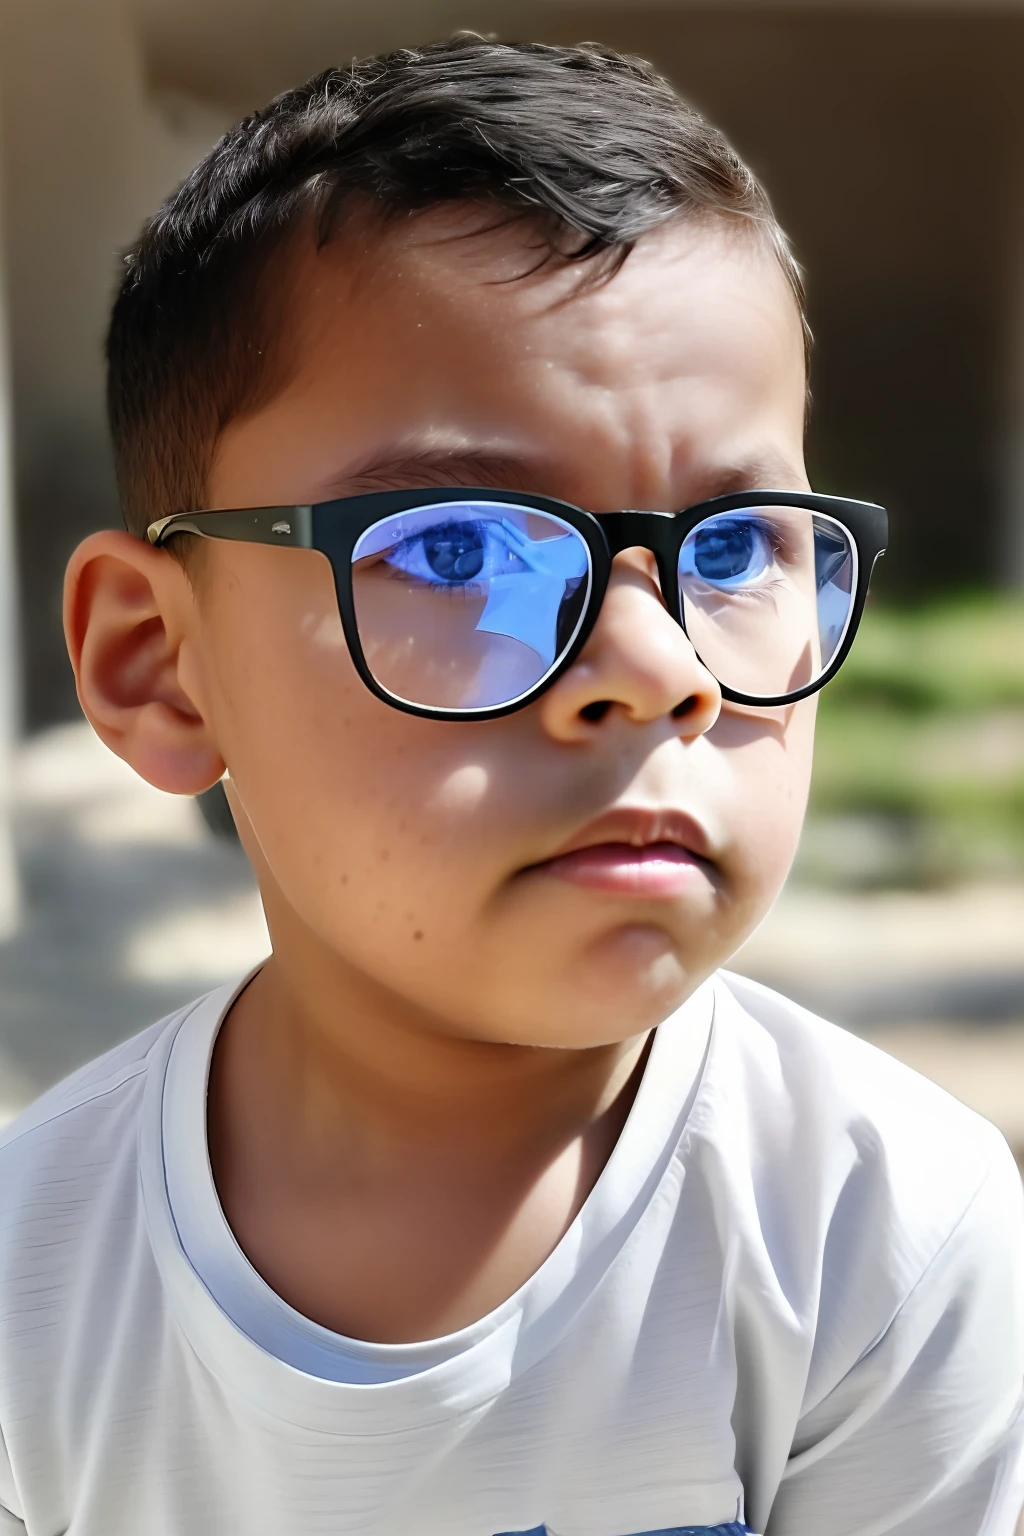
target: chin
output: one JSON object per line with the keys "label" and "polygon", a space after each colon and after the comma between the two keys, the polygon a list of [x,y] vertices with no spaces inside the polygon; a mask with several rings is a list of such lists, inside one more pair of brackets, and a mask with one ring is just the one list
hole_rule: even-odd
{"label": "chin", "polygon": [[713,969],[713,965],[694,966],[693,957],[685,954],[677,939],[663,929],[650,925],[629,925],[605,934],[590,947],[590,971],[587,990],[603,1007],[617,1007],[646,1020],[638,1028],[649,1027],[679,1007]]}
{"label": "chin", "polygon": [[631,928],[606,935],[588,950],[583,963],[561,989],[562,1006],[547,1006],[535,1016],[550,1019],[550,1033],[534,1043],[579,1048],[611,1044],[634,1037],[660,1024],[680,1007],[710,973],[712,966],[696,969],[686,962],[665,932],[647,928]]}

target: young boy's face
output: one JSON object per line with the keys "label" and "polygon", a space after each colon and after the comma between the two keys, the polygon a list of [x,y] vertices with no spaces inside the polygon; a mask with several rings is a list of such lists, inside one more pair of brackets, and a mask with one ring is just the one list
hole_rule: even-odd
{"label": "young boy's face", "polygon": [[[357,677],[342,635],[331,570],[319,553],[216,541],[203,546],[195,597],[168,553],[137,545],[140,572],[153,571],[181,727],[165,711],[157,738],[139,715],[116,747],[156,783],[199,790],[227,763],[232,802],[261,883],[278,959],[330,984],[357,981],[430,1029],[490,1040],[580,1046],[627,1038],[659,1022],[730,955],[766,912],[787,873],[799,836],[811,761],[814,701],[757,710],[728,704],[663,605],[652,557],[638,549],[619,555],[597,625],[579,659],[539,700],[505,719],[453,723],[414,718],[376,699]],[[529,275],[538,253],[524,224],[483,231],[463,212],[440,209],[294,257],[283,311],[290,381],[258,410],[228,425],[219,442],[205,503],[212,508],[301,503],[391,486],[488,484],[549,494],[598,513],[630,508],[676,511],[721,492],[750,488],[806,489],[802,444],[805,387],[802,333],[793,298],[775,259],[746,234],[678,223],[642,240],[616,275],[595,284],[555,262]],[[677,844],[644,863],[630,844]],[[584,857],[559,858],[584,844],[602,846]]]}

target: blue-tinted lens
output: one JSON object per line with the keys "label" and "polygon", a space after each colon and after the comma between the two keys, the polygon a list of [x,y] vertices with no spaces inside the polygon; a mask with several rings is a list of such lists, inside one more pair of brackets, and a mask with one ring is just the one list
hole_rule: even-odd
{"label": "blue-tinted lens", "polygon": [[737,509],[707,519],[690,532],[680,551],[679,578],[684,620],[692,642],[707,667],[723,685],[752,698],[779,698],[816,682],[829,667],[848,629],[856,587],[856,545],[849,531],[836,520],[804,508],[783,507]]}
{"label": "blue-tinted lens", "polygon": [[747,517],[720,518],[695,530],[692,541],[692,566],[696,576],[709,583],[727,589],[755,581],[771,563],[772,547],[768,530]]}
{"label": "blue-tinted lens", "polygon": [[477,523],[452,520],[421,534],[423,555],[431,571],[438,579],[449,582],[465,582],[475,578],[482,572],[486,551],[487,531]]}
{"label": "blue-tinted lens", "polygon": [[555,515],[512,504],[470,501],[421,507],[380,521],[361,535],[353,554],[353,597],[362,652],[375,681],[396,698],[430,708],[466,712],[500,707],[528,694],[561,661],[579,629],[591,587],[591,560],[585,539],[569,524]]}

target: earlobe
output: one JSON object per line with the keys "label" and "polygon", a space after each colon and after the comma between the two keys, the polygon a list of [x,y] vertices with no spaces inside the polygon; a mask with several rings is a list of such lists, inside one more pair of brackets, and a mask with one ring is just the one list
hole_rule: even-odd
{"label": "earlobe", "polygon": [[220,778],[225,768],[197,702],[182,686],[180,663],[194,601],[185,573],[173,558],[124,532],[106,531],[89,536],[77,549],[69,562],[64,589],[65,634],[82,709],[104,743],[154,786],[173,793],[197,794]]}

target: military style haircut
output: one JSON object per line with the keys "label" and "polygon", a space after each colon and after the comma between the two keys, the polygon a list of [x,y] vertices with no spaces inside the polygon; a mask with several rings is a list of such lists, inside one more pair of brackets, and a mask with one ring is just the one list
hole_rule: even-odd
{"label": "military style haircut", "polygon": [[247,117],[221,139],[156,213],[128,252],[107,338],[108,404],[120,497],[128,530],[141,535],[157,517],[201,506],[217,438],[228,423],[267,399],[282,382],[278,342],[284,303],[274,292],[275,274],[287,282],[287,267],[273,261],[304,227],[321,246],[337,234],[358,205],[385,220],[445,203],[470,201],[537,224],[549,259],[618,266],[641,237],[676,216],[745,224],[775,253],[788,280],[809,339],[802,274],[760,184],[725,139],[646,62],[590,43],[572,47],[501,43],[469,34],[328,70]]}

